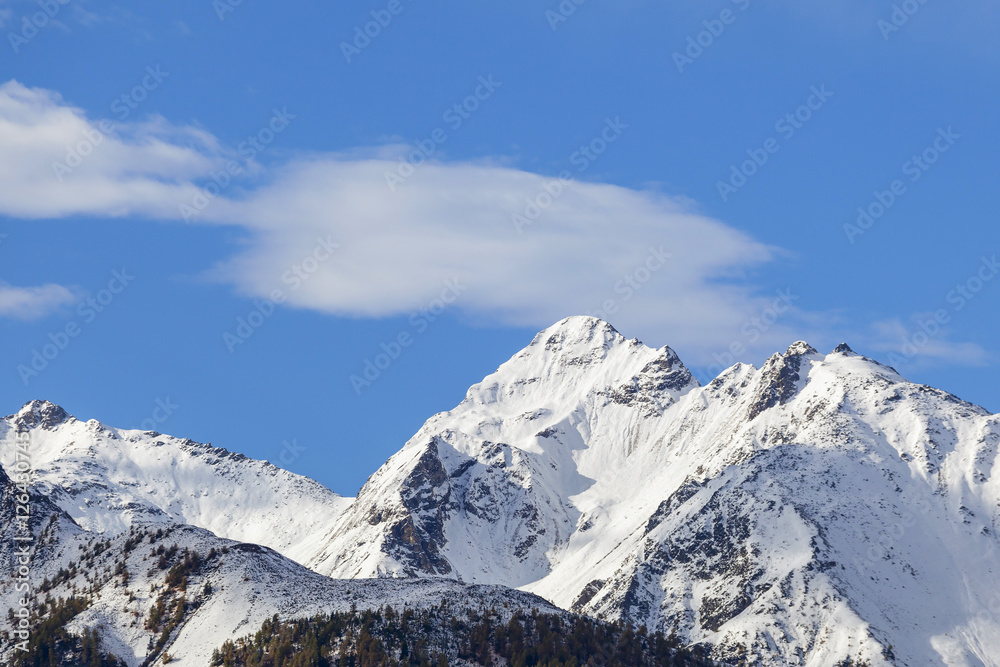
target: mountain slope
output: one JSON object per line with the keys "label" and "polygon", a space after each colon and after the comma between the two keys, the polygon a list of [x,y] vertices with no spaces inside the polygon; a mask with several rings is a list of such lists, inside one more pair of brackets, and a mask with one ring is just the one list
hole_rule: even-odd
{"label": "mountain slope", "polygon": [[81,422],[50,402],[31,401],[15,414],[0,420],[0,464],[9,469],[15,462],[14,434],[20,430],[31,434],[30,456],[36,490],[46,495],[86,530],[117,534],[136,522],[187,523],[230,539],[266,545],[297,561],[307,561],[321,546],[314,542],[352,502],[310,479],[226,450],[153,432],[111,428],[95,420]]}
{"label": "mountain slope", "polygon": [[[318,571],[336,576],[376,576],[387,573],[406,575],[421,573],[450,575],[466,580],[524,585],[543,577],[551,568],[550,553],[561,548],[581,524],[588,506],[572,497],[584,494],[603,470],[619,467],[647,437],[640,423],[630,423],[634,414],[650,420],[698,384],[669,348],[651,350],[635,340],[627,341],[603,321],[578,318],[572,323],[539,333],[527,348],[470,391],[458,409],[432,417],[407,444],[370,478],[349,510],[339,520],[324,556],[306,563]],[[360,543],[381,545],[381,550],[356,551],[350,546]],[[603,442],[600,447],[591,446],[595,436]]]}
{"label": "mountain slope", "polygon": [[891,369],[841,347],[825,356],[800,341],[759,368],[739,364],[701,388],[670,349],[651,350],[593,318],[570,318],[539,334],[527,348],[470,391],[459,407],[434,417],[370,479],[330,534],[327,551],[307,565],[331,576],[437,575],[524,587],[568,609],[675,630],[692,642],[712,643],[719,658],[747,654],[766,664],[830,664],[851,656],[883,665],[893,655],[898,664],[1000,664],[1000,628],[996,618],[1000,573],[995,562],[1000,477],[995,474],[1000,418],[945,393],[908,382]]}
{"label": "mountain slope", "polygon": [[[51,614],[54,604],[42,602],[75,599],[81,609],[75,609],[66,629],[78,636],[88,629],[98,630],[102,652],[113,654],[131,667],[143,664],[165,664],[169,654],[172,664],[207,666],[213,651],[227,641],[250,633],[270,618],[294,619],[357,609],[378,609],[388,605],[424,609],[445,604],[454,609],[506,608],[560,612],[536,596],[496,586],[465,586],[446,579],[377,580],[338,581],[317,574],[262,546],[222,539],[203,529],[179,524],[134,522],[126,532],[103,534],[85,530],[43,494],[32,492],[28,504],[32,510],[30,570],[34,613],[42,609]],[[0,525],[8,535],[15,522],[14,484],[0,467]],[[19,609],[18,599],[25,594],[13,580],[0,579],[0,609]],[[15,655],[13,641],[0,641],[0,662],[8,665]],[[0,561],[12,563],[12,541],[0,541]]]}

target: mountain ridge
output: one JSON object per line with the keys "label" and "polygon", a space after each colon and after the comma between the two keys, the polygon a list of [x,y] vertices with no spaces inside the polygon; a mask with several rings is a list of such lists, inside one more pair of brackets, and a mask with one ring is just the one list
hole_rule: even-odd
{"label": "mountain ridge", "polygon": [[[252,461],[193,456],[190,445],[167,436],[72,423],[61,409],[35,406],[17,427],[35,431],[43,441],[65,431],[103,452],[117,452],[159,490],[157,503],[128,486],[112,455],[97,456],[114,484],[84,489],[68,472],[82,472],[79,450],[44,458],[39,481],[81,525],[113,531],[124,526],[100,523],[100,509],[187,523],[225,534],[243,521],[231,513],[224,525],[212,524],[203,508],[183,500],[191,484],[164,475],[163,464],[132,453],[134,448],[166,451],[195,476],[233,489],[234,502],[249,503],[260,535],[246,535],[321,574],[337,578],[436,577],[521,588],[576,612],[658,628],[710,648],[717,660],[751,657],[759,664],[833,664],[848,658],[886,664],[996,665],[1000,649],[1000,600],[988,594],[1000,588],[1000,567],[994,562],[1000,521],[1000,477],[996,463],[1000,426],[999,416],[940,390],[909,382],[893,369],[856,353],[843,343],[826,356],[799,340],[758,367],[737,363],[702,386],[669,347],[651,349],[595,318],[573,317],[540,331],[526,347],[468,391],[459,406],[431,417],[407,443],[370,477],[354,500],[324,491]],[[244,501],[237,493],[244,481],[265,479],[276,487]],[[0,441],[9,439],[10,418],[0,423]]]}

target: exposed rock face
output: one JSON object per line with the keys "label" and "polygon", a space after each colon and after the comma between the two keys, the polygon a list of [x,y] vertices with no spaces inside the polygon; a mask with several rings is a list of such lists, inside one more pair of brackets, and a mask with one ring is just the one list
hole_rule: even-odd
{"label": "exposed rock face", "polygon": [[61,407],[47,401],[33,400],[28,403],[16,414],[7,417],[19,431],[26,431],[37,427],[47,430],[53,430],[58,426],[73,419]]}
{"label": "exposed rock face", "polygon": [[450,574],[452,569],[448,561],[441,557],[438,546],[445,543],[444,524],[453,509],[448,475],[438,456],[437,445],[433,440],[410,472],[401,491],[401,499],[407,513],[392,524],[390,531],[392,539],[383,542],[383,551],[408,566],[408,574],[419,572],[427,574],[444,575]]}
{"label": "exposed rock face", "polygon": [[650,361],[633,377],[609,393],[609,398],[616,403],[641,410],[648,416],[658,415],[675,402],[675,396],[698,384],[689,370],[682,364],[674,351],[665,346],[657,358]]}
{"label": "exposed rock face", "polygon": [[816,350],[802,340],[791,345],[784,355],[776,354],[769,359],[762,369],[761,374],[761,381],[756,398],[751,403],[748,414],[748,419],[752,420],[764,411],[777,405],[783,405],[795,395],[800,379],[803,357],[817,354]]}

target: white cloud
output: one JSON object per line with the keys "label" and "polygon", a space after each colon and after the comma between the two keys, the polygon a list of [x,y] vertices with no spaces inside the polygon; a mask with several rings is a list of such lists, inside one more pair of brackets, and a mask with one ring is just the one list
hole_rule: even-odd
{"label": "white cloud", "polygon": [[[81,110],[67,106],[55,92],[25,87],[14,80],[0,86],[0,213],[23,218],[47,218],[81,214],[117,216],[136,213],[171,218],[177,211],[177,201],[196,193],[191,180],[224,162],[214,139],[195,128],[176,128],[161,119],[116,126],[111,132],[102,131],[102,122],[88,120]],[[80,157],[79,165],[75,166],[74,154]],[[104,129],[114,124],[105,120]]]}
{"label": "white cloud", "polygon": [[[614,301],[616,312],[605,315],[626,333],[675,345],[725,344],[758,304],[748,284],[724,281],[771,259],[772,250],[738,231],[690,211],[686,205],[665,196],[603,184],[571,183],[535,221],[519,234],[510,216],[523,210],[526,198],[535,198],[552,179],[507,167],[481,164],[428,164],[391,194],[383,174],[397,165],[387,160],[322,158],[290,164],[271,182],[242,201],[207,210],[217,220],[242,223],[258,231],[258,244],[219,268],[216,274],[238,285],[248,294],[265,295],[275,288],[284,288],[292,305],[343,315],[379,317],[412,311],[431,302],[439,294],[446,279],[457,278],[467,287],[458,304],[474,317],[507,324],[544,326],[569,314],[602,311],[606,301]],[[282,275],[310,254],[318,238],[329,234],[342,248],[296,291],[281,282]],[[628,286],[627,274],[638,288]]]}
{"label": "white cloud", "polygon": [[[626,335],[677,348],[689,363],[709,365],[734,344],[745,346],[741,359],[757,358],[824,329],[825,315],[793,307],[774,319],[767,316],[777,297],[763,293],[748,275],[775,260],[778,251],[727,225],[700,214],[691,202],[653,192],[591,182],[570,182],[532,224],[517,232],[511,214],[524,213],[526,199],[536,199],[553,180],[503,163],[427,163],[391,192],[384,173],[397,167],[394,148],[302,156],[266,169],[251,165],[195,218],[199,223],[237,225],[249,231],[248,244],[210,273],[256,299],[282,288],[289,305],[342,316],[375,317],[407,314],[429,305],[450,279],[466,286],[454,308],[472,320],[542,328],[570,314],[603,314]],[[131,216],[181,220],[180,204],[190,204],[211,171],[218,172],[234,155],[201,129],[173,126],[162,119],[117,125],[72,172],[58,178],[52,163],[65,162],[67,150],[97,132],[97,123],[50,92],[10,82],[0,86],[0,213],[25,219],[80,215]],[[337,251],[296,289],[282,277],[312,254],[318,238],[339,243]],[[762,315],[767,326],[750,325]]]}
{"label": "white cloud", "polygon": [[15,287],[0,282],[0,317],[8,317],[25,320],[37,319],[76,302],[78,297],[73,291],[60,285],[50,284],[34,287]]}
{"label": "white cloud", "polygon": [[987,366],[994,361],[991,354],[980,345],[975,343],[950,340],[948,327],[935,322],[933,313],[915,315],[909,325],[898,317],[874,322],[871,348],[885,354],[884,360],[905,375],[909,367],[945,365],[978,367]]}

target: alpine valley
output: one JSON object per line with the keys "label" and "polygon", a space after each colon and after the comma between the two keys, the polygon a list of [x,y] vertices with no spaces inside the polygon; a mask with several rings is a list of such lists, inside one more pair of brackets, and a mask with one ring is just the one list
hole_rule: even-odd
{"label": "alpine valley", "polygon": [[[354,610],[464,608],[468,619],[492,609],[505,619],[523,609],[571,620],[583,615],[617,628],[642,626],[730,665],[1000,665],[1000,417],[940,390],[909,382],[895,371],[842,345],[825,355],[798,341],[759,368],[738,363],[702,387],[670,348],[652,349],[598,319],[572,316],[539,333],[527,347],[470,390],[457,408],[434,416],[368,480],[355,499],[342,497],[310,479],[223,449],[164,435],[79,421],[51,402],[33,401],[0,422],[0,490],[4,535],[30,531],[31,587],[39,604],[65,619],[66,642],[97,644],[131,667],[153,664],[209,665],[217,648],[272,623]],[[6,575],[0,579],[0,608],[12,624],[22,590]],[[28,495],[16,485],[25,440],[32,474]],[[19,543],[4,539],[0,556],[15,573]],[[464,665],[463,649],[441,641],[441,659]],[[26,494],[32,511],[25,527],[14,510]],[[15,647],[8,637],[0,650],[0,663],[14,660]]]}

